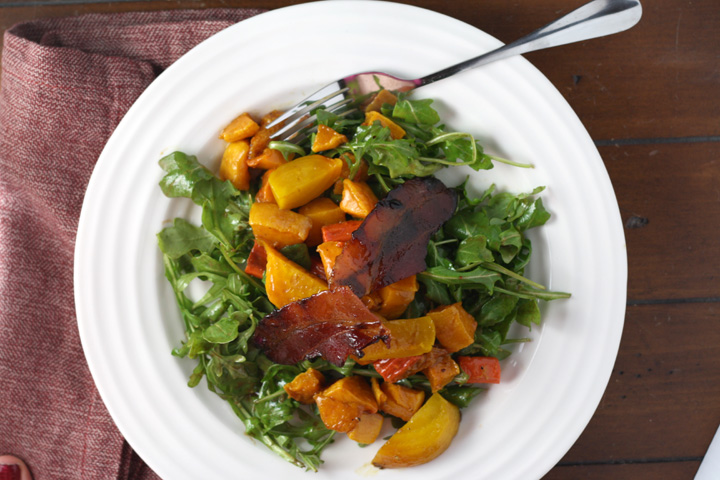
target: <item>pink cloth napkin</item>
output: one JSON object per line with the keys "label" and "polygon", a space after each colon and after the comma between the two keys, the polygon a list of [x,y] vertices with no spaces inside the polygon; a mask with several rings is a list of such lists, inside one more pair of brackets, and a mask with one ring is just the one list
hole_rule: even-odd
{"label": "pink cloth napkin", "polygon": [[136,455],[118,431],[99,396],[89,372],[79,340],[73,300],[73,253],[76,230],[86,185],[105,142],[132,103],[160,72],[199,42],[230,25],[261,12],[257,10],[218,9],[97,15],[32,21],[16,25],[5,33],[0,88],[0,383],[0,454],[12,453],[24,459],[37,479],[150,479],[158,476]]}

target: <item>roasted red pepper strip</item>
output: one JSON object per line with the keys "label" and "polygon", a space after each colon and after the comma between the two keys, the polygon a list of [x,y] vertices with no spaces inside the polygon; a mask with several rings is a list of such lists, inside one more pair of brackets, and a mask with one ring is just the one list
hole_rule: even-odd
{"label": "roasted red pepper strip", "polygon": [[339,288],[332,291],[328,290],[289,304],[267,316],[259,322],[253,337],[254,342],[273,362],[281,364],[295,364],[307,358],[321,356],[335,365],[342,366],[350,353],[362,358],[362,349],[368,345],[377,341],[386,339],[388,333],[378,318],[348,288]]}
{"label": "roasted red pepper strip", "polygon": [[360,220],[351,220],[349,221],[341,222],[339,223],[326,225],[321,228],[323,240],[323,242],[335,241],[342,242],[349,241],[352,237],[352,233],[359,228],[362,223]]}
{"label": "roasted red pepper strip", "polygon": [[494,357],[468,356],[458,356],[456,360],[462,371],[469,375],[468,383],[491,383],[495,384],[500,383],[501,369],[498,359]]}
{"label": "roasted red pepper strip", "polygon": [[445,187],[441,181],[433,177],[411,179],[391,191],[384,199],[380,201],[347,242],[341,254],[337,257],[330,283],[332,288],[346,285],[357,295],[361,297],[371,292],[425,270],[425,258],[430,237],[453,215],[457,204],[456,192]]}
{"label": "roasted red pepper strip", "polygon": [[262,279],[267,263],[267,253],[260,243],[255,242],[248,257],[245,273],[256,277]]}

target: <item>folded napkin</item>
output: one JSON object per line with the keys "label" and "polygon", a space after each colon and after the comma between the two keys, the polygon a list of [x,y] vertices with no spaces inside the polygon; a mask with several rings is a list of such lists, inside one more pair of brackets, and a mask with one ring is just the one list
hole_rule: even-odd
{"label": "folded napkin", "polygon": [[253,9],[215,9],[95,15],[32,21],[16,25],[5,33],[0,80],[0,383],[0,454],[12,453],[24,459],[37,479],[141,479],[158,478],[127,445],[110,417],[94,385],[83,354],[76,324],[73,296],[73,252],[77,225],[86,185],[103,146],[128,108],[157,75],[197,43],[230,25],[261,12]]}

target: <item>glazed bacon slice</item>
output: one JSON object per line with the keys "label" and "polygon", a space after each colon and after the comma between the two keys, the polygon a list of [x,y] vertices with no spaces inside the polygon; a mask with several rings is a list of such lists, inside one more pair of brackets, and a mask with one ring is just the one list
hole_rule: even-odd
{"label": "glazed bacon slice", "polygon": [[362,357],[362,349],[374,342],[388,338],[388,332],[382,325],[380,319],[374,315],[352,291],[347,288],[340,287],[334,290],[324,291],[304,299],[289,304],[263,318],[259,323],[254,333],[253,341],[273,362],[281,364],[295,364],[303,360],[319,356],[338,366],[342,366],[350,354]]}
{"label": "glazed bacon slice", "polygon": [[358,229],[353,232],[352,237],[346,244],[342,252],[336,259],[330,284],[332,289],[342,286],[349,287],[355,294],[361,297],[390,284],[424,271],[426,267],[425,260],[429,239],[454,213],[457,203],[457,194],[434,177],[413,178],[389,192],[386,198],[380,201]]}

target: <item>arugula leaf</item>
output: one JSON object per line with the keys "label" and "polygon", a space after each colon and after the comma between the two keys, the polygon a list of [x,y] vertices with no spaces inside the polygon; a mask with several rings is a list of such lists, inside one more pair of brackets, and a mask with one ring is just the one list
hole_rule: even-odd
{"label": "arugula leaf", "polygon": [[215,247],[217,242],[216,238],[208,233],[205,229],[195,226],[181,218],[175,218],[171,227],[167,227],[157,234],[158,242],[160,249],[172,259],[177,259],[186,254],[192,251],[197,251],[205,253],[212,251]]}
{"label": "arugula leaf", "polygon": [[411,100],[407,99],[399,99],[395,105],[392,112],[392,116],[406,121],[415,124],[434,125],[440,121],[439,114],[430,106],[434,101],[431,99]]}

